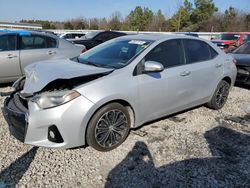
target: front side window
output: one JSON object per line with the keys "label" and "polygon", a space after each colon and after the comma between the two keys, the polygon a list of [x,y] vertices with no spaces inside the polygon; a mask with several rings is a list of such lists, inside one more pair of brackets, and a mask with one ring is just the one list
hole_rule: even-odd
{"label": "front side window", "polygon": [[3,51],[9,51],[16,50],[17,39],[16,35],[4,35],[0,36],[0,52]]}
{"label": "front side window", "polygon": [[157,46],[152,50],[145,56],[145,61],[155,61],[161,63],[165,68],[172,67],[185,64],[184,63],[184,56],[181,43],[181,40],[177,39],[178,40],[169,40],[162,43]]}
{"label": "front side window", "polygon": [[188,64],[197,62],[206,61],[211,59],[217,55],[217,52],[216,52],[212,49],[211,48],[208,44],[202,41],[198,40],[195,40],[188,39],[184,40],[184,46],[185,50],[186,58]]}
{"label": "front side window", "polygon": [[110,41],[106,43],[104,43],[100,45],[95,48],[88,51],[79,56],[78,61],[81,63],[88,64],[101,67],[112,68],[121,68],[125,66],[130,63],[133,58],[140,53],[150,45],[153,41],[145,40],[117,40],[115,41]]}

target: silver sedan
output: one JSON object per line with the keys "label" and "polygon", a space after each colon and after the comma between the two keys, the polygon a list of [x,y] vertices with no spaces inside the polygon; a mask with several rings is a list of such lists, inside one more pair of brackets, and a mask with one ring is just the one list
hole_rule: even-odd
{"label": "silver sedan", "polygon": [[25,69],[25,77],[17,81],[13,86],[15,91],[10,96],[6,98],[3,110],[11,132],[15,137],[25,143],[38,146],[58,148],[71,148],[87,144],[100,151],[109,151],[122,144],[127,137],[130,130],[158,118],[204,104],[213,109],[221,109],[226,102],[229,92],[235,81],[236,69],[233,59],[227,55],[210,42],[195,37],[176,35],[148,35],[127,36],[111,40],[96,47],[71,60],[48,61],[48,64],[38,62],[29,66]]}
{"label": "silver sedan", "polygon": [[79,55],[86,50],[85,46],[81,45],[77,46],[71,43],[52,34],[41,32],[17,30],[0,30],[0,83],[15,81],[24,74],[24,68],[28,65],[34,62],[38,61],[47,60],[62,59],[75,57]]}

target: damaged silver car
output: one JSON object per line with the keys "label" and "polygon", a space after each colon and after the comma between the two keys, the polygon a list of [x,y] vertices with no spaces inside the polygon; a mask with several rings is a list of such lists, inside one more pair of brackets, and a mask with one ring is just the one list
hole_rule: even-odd
{"label": "damaged silver car", "polygon": [[195,37],[175,35],[134,35],[117,38],[100,45],[71,60],[59,60],[48,63],[35,63],[25,68],[25,76],[13,84],[13,91],[5,100],[3,113],[9,125],[10,132],[18,139],[27,144],[55,148],[71,148],[87,144],[100,151],[109,151],[122,144],[127,137],[130,130],[155,119],[203,104],[214,109],[220,109],[225,104],[231,87],[235,83],[236,68],[232,58],[207,41]]}

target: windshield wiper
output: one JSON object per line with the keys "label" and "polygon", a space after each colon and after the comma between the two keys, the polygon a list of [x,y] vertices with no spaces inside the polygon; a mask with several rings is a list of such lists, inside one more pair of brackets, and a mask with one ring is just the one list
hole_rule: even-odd
{"label": "windshield wiper", "polygon": [[103,67],[101,65],[93,62],[87,61],[83,63],[89,65],[90,65],[98,67]]}

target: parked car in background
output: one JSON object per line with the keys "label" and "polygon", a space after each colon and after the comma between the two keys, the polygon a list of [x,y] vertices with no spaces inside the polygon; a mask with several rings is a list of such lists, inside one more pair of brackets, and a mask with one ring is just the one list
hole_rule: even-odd
{"label": "parked car in background", "polygon": [[234,59],[235,57],[237,69],[237,75],[236,82],[244,84],[246,84],[250,85],[250,42],[248,42],[243,44],[242,45],[234,50],[230,55],[232,55]]}
{"label": "parked car in background", "polygon": [[75,57],[79,55],[87,49],[83,46],[77,46],[63,39],[58,38],[56,35],[40,32],[31,31],[5,30],[1,30],[0,33],[0,83],[9,82],[14,81],[24,74],[24,68],[28,65],[32,63],[37,61],[67,58]]}
{"label": "parked car in background", "polygon": [[229,48],[230,50],[234,49],[244,43],[248,41],[250,41],[250,33],[244,32],[224,32],[226,33],[222,33],[217,37],[219,38],[212,39],[211,42],[215,43],[219,48],[223,49],[225,48]]}
{"label": "parked car in background", "polygon": [[3,113],[10,127],[11,133],[18,139],[25,143],[33,145],[56,148],[69,148],[87,144],[100,151],[108,151],[117,147],[127,138],[130,129],[135,128],[155,119],[203,104],[214,109],[220,109],[226,103],[230,88],[234,85],[236,74],[236,68],[232,58],[207,41],[198,38],[181,35],[157,35],[145,34],[120,37],[104,43],[84,53],[77,58],[70,60],[60,60],[54,61],[48,60],[48,64],[36,63],[25,68],[25,77],[19,80],[13,85],[15,91],[5,100]]}
{"label": "parked car in background", "polygon": [[86,35],[84,34],[86,33],[80,32],[66,32],[68,33],[64,33],[60,35],[59,36],[59,37],[64,39],[68,40],[72,41],[71,40],[80,38]]}
{"label": "parked car in background", "polygon": [[88,50],[102,43],[112,39],[115,38],[126,35],[126,33],[113,31],[92,31],[94,32],[90,32],[85,35],[84,38],[72,40],[71,41],[76,44],[81,44],[85,46],[87,50]]}

